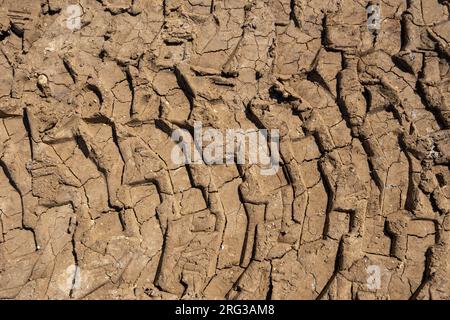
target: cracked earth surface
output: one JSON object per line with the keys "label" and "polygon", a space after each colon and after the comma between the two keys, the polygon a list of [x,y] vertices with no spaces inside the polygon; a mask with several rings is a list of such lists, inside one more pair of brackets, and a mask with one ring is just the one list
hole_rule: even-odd
{"label": "cracked earth surface", "polygon": [[[450,106],[449,0],[158,0],[0,0],[0,299],[450,299],[450,199]],[[256,165],[175,165],[171,160],[172,132],[180,127],[192,131],[194,121],[201,121],[205,128],[279,129],[281,168],[276,175],[262,176]],[[373,4],[381,9],[380,30],[368,28],[368,9]],[[66,10],[71,4],[80,7],[80,29],[67,28],[72,13]]]}

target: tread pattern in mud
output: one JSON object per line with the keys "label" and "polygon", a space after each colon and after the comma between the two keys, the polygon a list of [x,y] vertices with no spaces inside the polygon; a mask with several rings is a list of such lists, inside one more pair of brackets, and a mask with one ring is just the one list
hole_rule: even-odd
{"label": "tread pattern in mud", "polygon": [[[76,0],[0,0],[0,298],[5,299],[357,299],[450,299],[450,204],[450,137],[449,0],[250,0]],[[280,169],[275,175],[261,175],[258,165],[173,164],[171,153],[176,143],[170,136],[179,128],[192,132],[197,120],[206,129],[280,130]],[[379,25],[369,23],[380,16]]]}

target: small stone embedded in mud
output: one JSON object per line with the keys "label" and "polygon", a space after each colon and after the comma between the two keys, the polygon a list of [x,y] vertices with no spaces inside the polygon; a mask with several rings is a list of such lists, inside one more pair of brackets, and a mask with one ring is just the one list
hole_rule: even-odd
{"label": "small stone embedded in mud", "polygon": [[43,87],[44,86],[46,86],[48,81],[47,77],[44,75],[39,75],[38,80],[38,84]]}

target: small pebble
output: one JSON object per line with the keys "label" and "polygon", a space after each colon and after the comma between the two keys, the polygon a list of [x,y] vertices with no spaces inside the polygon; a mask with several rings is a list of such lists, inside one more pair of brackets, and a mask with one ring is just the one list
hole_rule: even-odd
{"label": "small pebble", "polygon": [[48,80],[46,76],[44,75],[40,75],[38,78],[38,84],[42,86],[45,86],[47,84]]}

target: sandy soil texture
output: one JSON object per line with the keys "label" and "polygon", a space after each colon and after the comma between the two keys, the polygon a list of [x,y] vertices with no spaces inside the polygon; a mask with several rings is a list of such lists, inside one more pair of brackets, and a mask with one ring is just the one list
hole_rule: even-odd
{"label": "sandy soil texture", "polygon": [[[450,299],[450,46],[449,0],[0,0],[0,299]],[[264,144],[271,154],[279,153],[279,169],[272,174],[263,174],[263,163],[237,163],[175,163],[173,155],[181,140],[172,139],[175,131],[195,136],[195,123],[223,138],[228,130],[279,133],[278,148]],[[193,145],[201,154],[209,147],[204,135],[203,146]],[[219,148],[226,142],[208,138]]]}

